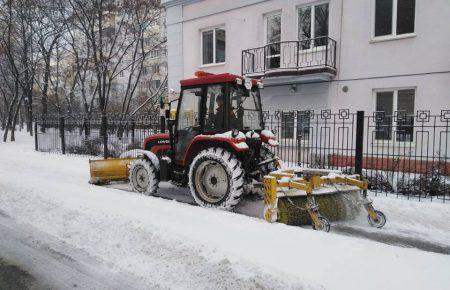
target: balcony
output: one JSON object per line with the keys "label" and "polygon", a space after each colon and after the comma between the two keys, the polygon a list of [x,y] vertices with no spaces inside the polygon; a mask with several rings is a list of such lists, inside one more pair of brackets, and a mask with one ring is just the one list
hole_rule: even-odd
{"label": "balcony", "polygon": [[242,75],[257,78],[263,77],[269,81],[273,78],[277,77],[291,77],[295,76],[297,81],[305,80],[305,82],[319,80],[328,80],[336,75],[336,41],[328,37],[318,37],[318,38],[295,41],[285,41],[268,44],[262,47],[253,48],[242,51]]}

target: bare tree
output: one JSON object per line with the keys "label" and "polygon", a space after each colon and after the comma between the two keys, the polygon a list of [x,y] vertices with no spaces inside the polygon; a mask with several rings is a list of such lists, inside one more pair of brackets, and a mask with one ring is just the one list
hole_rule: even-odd
{"label": "bare tree", "polygon": [[165,51],[165,38],[161,32],[162,22],[159,1],[154,0],[0,0],[0,66],[1,78],[0,101],[2,105],[0,110],[1,126],[5,131],[3,137],[6,142],[10,131],[12,141],[17,122],[26,120],[27,128],[32,134],[31,125],[34,110],[42,114],[83,112],[87,116],[96,113],[106,114],[112,112],[126,114],[135,113],[147,107],[157,106],[158,102],[166,87],[166,81],[161,81],[165,77],[154,70],[149,75],[149,68],[154,60],[148,56],[160,50]]}
{"label": "bare tree", "polygon": [[32,110],[33,106],[33,88],[35,69],[37,58],[33,46],[33,37],[34,31],[33,27],[34,15],[33,9],[28,9],[35,4],[32,0],[19,0],[15,1],[7,1],[1,3],[2,12],[0,15],[0,21],[2,28],[0,42],[3,54],[4,66],[1,70],[10,74],[14,84],[10,87],[14,87],[9,104],[5,129],[3,140],[7,140],[9,129],[11,132],[11,140],[14,140],[15,127],[21,104],[26,107],[27,123],[27,129],[32,135],[32,130],[31,125],[33,114]]}

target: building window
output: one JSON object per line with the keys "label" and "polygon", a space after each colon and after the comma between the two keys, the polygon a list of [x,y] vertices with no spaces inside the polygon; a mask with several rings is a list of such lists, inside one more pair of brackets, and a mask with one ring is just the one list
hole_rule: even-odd
{"label": "building window", "polygon": [[310,124],[311,114],[314,114],[310,111],[298,111],[297,114],[297,140],[306,141],[310,140],[309,139],[310,133]]}
{"label": "building window", "polygon": [[148,83],[149,89],[151,90],[158,89],[160,87],[161,81],[159,80],[153,80],[149,82]]}
{"label": "building window", "polygon": [[414,33],[415,19],[415,0],[375,0],[375,16],[374,35],[375,37],[388,36],[394,36]]}
{"label": "building window", "polygon": [[151,50],[149,53],[150,58],[154,58],[159,56],[160,55],[160,51],[156,49],[157,50]]}
{"label": "building window", "polygon": [[202,64],[204,65],[208,64],[225,63],[225,30],[222,28],[215,28],[215,29],[203,31],[202,34]]}
{"label": "building window", "polygon": [[156,65],[152,65],[152,73],[157,74],[161,73],[160,72],[160,69],[159,64],[154,64]]}
{"label": "building window", "polygon": [[[313,46],[323,46],[327,44],[328,37],[329,19],[329,4],[327,3],[322,4],[309,6],[298,7],[298,39],[300,42],[300,48],[304,50],[305,49],[309,49]],[[313,43],[310,39],[314,39]]]}
{"label": "building window", "polygon": [[280,52],[281,30],[281,12],[275,12],[265,16],[265,40],[266,44],[268,44],[266,52],[266,69],[276,68],[280,68]]}
{"label": "building window", "polygon": [[412,142],[414,133],[414,113],[415,89],[399,89],[397,90],[384,90],[376,91],[376,108],[377,114],[375,122],[376,122],[376,127],[375,136],[376,140],[392,140],[393,134],[395,137],[395,141],[400,142]]}
{"label": "building window", "polygon": [[294,131],[295,127],[294,126],[295,122],[295,118],[293,112],[282,112],[281,117],[281,138],[284,139],[293,139],[294,137]]}

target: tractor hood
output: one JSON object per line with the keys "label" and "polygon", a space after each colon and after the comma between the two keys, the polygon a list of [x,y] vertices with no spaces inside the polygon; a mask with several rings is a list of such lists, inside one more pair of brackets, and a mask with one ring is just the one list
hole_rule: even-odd
{"label": "tractor hood", "polygon": [[150,151],[151,151],[156,154],[156,153],[170,149],[170,141],[169,134],[167,133],[158,133],[160,134],[155,134],[148,137],[144,139],[143,149]]}

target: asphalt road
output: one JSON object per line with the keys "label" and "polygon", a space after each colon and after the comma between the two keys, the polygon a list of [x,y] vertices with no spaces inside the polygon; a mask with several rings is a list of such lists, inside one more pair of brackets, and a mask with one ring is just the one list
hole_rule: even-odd
{"label": "asphalt road", "polygon": [[[110,266],[103,263],[90,256],[81,250],[73,248],[45,234],[27,226],[18,223],[1,212],[0,214],[0,289],[96,289],[148,289],[149,285],[139,285],[138,279],[127,273],[117,272]],[[158,288],[158,285],[150,285],[154,288]]]}
{"label": "asphalt road", "polygon": [[39,289],[40,286],[32,275],[26,271],[25,271],[16,265],[14,265],[8,261],[6,261],[0,258],[0,289],[8,290],[23,289]]}

